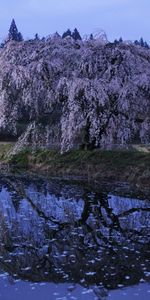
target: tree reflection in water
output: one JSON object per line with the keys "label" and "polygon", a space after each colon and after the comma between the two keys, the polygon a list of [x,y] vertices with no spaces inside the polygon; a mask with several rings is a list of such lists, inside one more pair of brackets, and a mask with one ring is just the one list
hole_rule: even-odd
{"label": "tree reflection in water", "polygon": [[137,284],[141,281],[150,281],[150,264],[149,260],[150,248],[150,201],[128,198],[116,195],[103,191],[93,190],[79,184],[56,181],[47,181],[21,177],[9,177],[0,179],[0,269],[8,273],[13,277],[28,280],[32,282],[42,282],[65,283],[79,284],[84,287],[88,288],[92,288],[96,296],[100,299],[106,299],[109,290],[116,289],[122,286],[129,286]]}

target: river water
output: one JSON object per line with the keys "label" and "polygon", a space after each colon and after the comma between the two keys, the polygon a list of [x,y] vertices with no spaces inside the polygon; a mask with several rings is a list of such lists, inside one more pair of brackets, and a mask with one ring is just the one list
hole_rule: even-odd
{"label": "river water", "polygon": [[147,196],[130,193],[125,189],[114,189],[107,186],[95,187],[79,183],[56,180],[34,178],[30,176],[0,176],[0,300],[72,300],[78,299],[95,300],[124,300],[139,299],[146,300],[150,299],[150,198]]}

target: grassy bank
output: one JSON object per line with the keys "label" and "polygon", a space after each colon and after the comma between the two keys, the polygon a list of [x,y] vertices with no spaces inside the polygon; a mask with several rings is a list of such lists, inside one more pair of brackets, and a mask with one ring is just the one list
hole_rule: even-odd
{"label": "grassy bank", "polygon": [[2,162],[6,160],[6,157],[10,150],[14,145],[14,143],[12,142],[0,142],[0,162]]}
{"label": "grassy bank", "polygon": [[143,185],[149,187],[150,183],[150,153],[141,151],[122,151],[116,150],[111,151],[93,150],[94,151],[75,150],[71,151],[62,155],[58,151],[54,151],[42,150],[33,151],[26,149],[20,153],[10,158],[5,160],[8,164],[16,169],[24,168],[29,170],[47,173],[53,176],[70,176],[80,178],[80,177],[85,178],[91,180],[97,180],[126,181],[132,183],[142,186]]}

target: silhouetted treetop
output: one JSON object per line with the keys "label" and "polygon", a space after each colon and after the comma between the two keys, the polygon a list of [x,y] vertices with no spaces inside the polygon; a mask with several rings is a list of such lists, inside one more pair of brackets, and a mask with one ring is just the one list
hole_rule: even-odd
{"label": "silhouetted treetop", "polygon": [[40,40],[38,33],[36,33],[34,39],[38,41]]}
{"label": "silhouetted treetop", "polygon": [[17,41],[19,42],[23,40],[22,34],[19,32],[14,19],[12,19],[11,25],[10,25],[8,37],[8,41],[15,40],[13,41]]}
{"label": "silhouetted treetop", "polygon": [[62,38],[65,38],[69,36],[71,37],[72,35],[71,30],[69,28],[67,31],[63,33]]}
{"label": "silhouetted treetop", "polygon": [[70,29],[69,29],[65,32],[63,33],[62,38],[71,37],[75,40],[82,40],[82,39],[78,30],[77,31],[76,27],[72,33]]}
{"label": "silhouetted treetop", "polygon": [[72,38],[75,40],[82,40],[82,39],[78,30],[75,28],[73,33],[72,34]]}
{"label": "silhouetted treetop", "polygon": [[134,41],[134,43],[135,45],[143,47],[149,49],[149,46],[147,42],[143,40],[142,36],[139,41],[137,40]]}

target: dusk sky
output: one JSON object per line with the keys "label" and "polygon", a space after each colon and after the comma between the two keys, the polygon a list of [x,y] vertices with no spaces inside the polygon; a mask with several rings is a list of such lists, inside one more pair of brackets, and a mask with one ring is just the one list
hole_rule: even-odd
{"label": "dusk sky", "polygon": [[107,34],[109,40],[121,37],[126,40],[130,40],[139,39],[141,36],[150,43],[150,0],[74,0],[76,1],[68,0],[1,0],[0,11],[0,39],[2,40],[6,37],[12,18],[15,18],[19,30],[23,34],[24,38],[28,38],[33,37],[37,32],[41,37],[46,36],[57,31],[61,33],[69,28],[73,30],[76,26],[82,35],[92,33],[99,29],[103,29]]}

